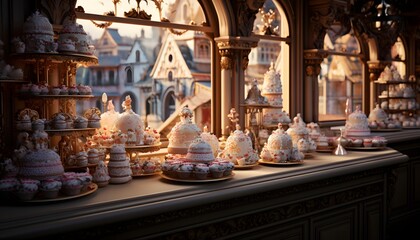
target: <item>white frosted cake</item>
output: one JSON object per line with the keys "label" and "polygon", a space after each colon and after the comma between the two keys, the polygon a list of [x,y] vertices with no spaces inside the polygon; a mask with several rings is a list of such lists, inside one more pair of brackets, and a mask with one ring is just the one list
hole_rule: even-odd
{"label": "white frosted cake", "polygon": [[168,147],[168,154],[187,154],[189,146],[195,139],[201,135],[201,131],[198,127],[192,120],[192,112],[187,106],[184,107],[179,115],[181,120],[173,127],[168,135],[169,142]]}
{"label": "white frosted cake", "polygon": [[226,142],[225,147],[221,155],[225,158],[238,165],[250,165],[254,164],[259,160],[257,152],[253,148],[252,141],[248,135],[247,135],[241,130],[239,125],[236,125],[236,130],[227,138]]}
{"label": "white frosted cake", "polygon": [[295,147],[294,149],[292,139],[282,128],[282,124],[280,123],[277,130],[273,131],[269,137],[267,142],[261,152],[260,156],[263,161],[271,162],[286,162],[292,160],[302,160],[304,157],[303,153],[300,153]]}
{"label": "white frosted cake", "polygon": [[350,137],[359,137],[370,136],[371,132],[370,130],[367,116],[360,110],[360,106],[356,106],[356,110],[352,113],[349,116],[347,121],[346,119],[345,130],[345,136]]}
{"label": "white frosted cake", "polygon": [[267,108],[263,109],[263,124],[267,125],[281,123],[290,123],[290,117],[286,112],[282,110],[283,105],[282,92],[282,86],[281,77],[280,73],[275,71],[273,61],[268,71],[264,74],[264,78],[262,90],[262,94],[267,100],[269,104],[276,108]]}

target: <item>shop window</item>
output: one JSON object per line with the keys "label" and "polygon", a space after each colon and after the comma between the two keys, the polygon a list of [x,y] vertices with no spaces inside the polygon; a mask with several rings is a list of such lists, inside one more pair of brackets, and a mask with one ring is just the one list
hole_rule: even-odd
{"label": "shop window", "polygon": [[[146,83],[152,79],[160,86],[159,93],[167,92],[172,85],[163,83],[169,81],[174,81],[174,75],[186,79],[186,86],[190,86],[192,82],[214,79],[211,75],[212,64],[211,57],[213,50],[209,49],[217,44],[209,43],[200,47],[200,62],[193,58],[198,56],[198,47],[206,33],[213,33],[214,28],[210,26],[212,21],[207,19],[198,0],[182,0],[175,3],[169,2],[162,5],[161,13],[153,2],[145,3],[141,2],[140,8],[152,16],[150,21],[137,21],[124,16],[124,12],[128,12],[136,6],[136,1],[119,1],[114,6],[113,1],[104,1],[99,5],[89,0],[78,0],[76,6],[82,6],[86,13],[77,13],[77,22],[82,25],[94,44],[99,42],[104,47],[105,41],[109,42],[106,48],[98,50],[99,67],[111,66],[116,68],[114,77],[117,82],[117,76],[126,76],[126,83],[123,88],[117,90],[121,96],[126,92],[132,92],[139,101],[139,109],[146,109],[146,100],[152,94]],[[169,113],[175,112],[175,105],[179,105],[181,100],[174,97],[165,100],[164,94],[159,94],[156,102],[159,112],[161,119],[166,119]],[[140,55],[141,51],[133,52],[134,56],[128,66],[127,57],[131,53],[133,44],[136,37],[145,52],[146,59]],[[93,91],[116,91],[103,85],[101,73],[90,78],[98,78],[97,85],[93,87]],[[101,24],[118,30],[109,35],[104,35],[104,28],[96,27]],[[134,85],[134,76],[144,80],[144,84],[140,87]],[[103,12],[114,11],[116,16],[112,17],[103,16]],[[167,19],[165,26],[161,28],[154,22],[161,22],[161,19]],[[195,79],[192,72],[199,71],[199,79]],[[168,46],[166,40],[173,37],[173,44]],[[186,89],[186,93],[191,93],[190,89]],[[181,43],[187,47],[182,48]],[[110,44],[112,42],[117,44]]]}
{"label": "shop window", "polygon": [[[271,64],[273,62],[275,70],[281,74],[281,78],[283,89],[283,109],[288,113],[290,109],[289,95],[290,65],[289,57],[290,55],[290,48],[288,43],[290,42],[289,23],[284,10],[278,2],[279,1],[267,0],[258,14],[254,23],[254,33],[255,37],[259,38],[258,46],[252,49],[249,55],[249,60],[248,67],[245,73],[245,79],[246,83],[245,92],[245,97],[255,78],[258,82],[260,90],[261,89],[265,72],[266,73],[269,69]],[[270,19],[271,23],[268,28],[266,23],[267,19]]]}
{"label": "shop window", "polygon": [[344,121],[346,117],[346,104],[353,108],[358,105],[362,107],[363,69],[363,63],[360,58],[360,45],[357,39],[351,32],[345,35],[341,36],[336,35],[336,31],[328,30],[324,40],[324,50],[329,52],[328,56],[321,64],[321,71],[318,77],[318,87],[319,91],[318,104],[319,121]]}

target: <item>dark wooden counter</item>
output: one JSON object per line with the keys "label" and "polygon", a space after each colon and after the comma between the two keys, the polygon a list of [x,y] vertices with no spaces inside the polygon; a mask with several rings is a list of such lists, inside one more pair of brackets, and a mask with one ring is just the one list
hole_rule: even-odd
{"label": "dark wooden counter", "polygon": [[187,184],[168,181],[156,176],[137,178],[126,184],[107,186],[90,195],[67,201],[42,204],[4,205],[0,207],[0,239],[45,237],[54,235],[59,239],[99,239],[158,238],[203,239],[228,237],[245,239],[251,236],[257,236],[261,239],[270,235],[281,236],[289,234],[305,239],[314,234],[321,236],[333,236],[338,231],[349,231],[353,234],[368,234],[383,237],[385,226],[385,210],[389,170],[393,166],[407,162],[408,157],[392,149],[377,151],[349,151],[347,156],[336,156],[326,153],[313,153],[311,157],[305,160],[305,164],[293,167],[258,166],[250,170],[234,170],[235,176],[229,180],[211,183]]}

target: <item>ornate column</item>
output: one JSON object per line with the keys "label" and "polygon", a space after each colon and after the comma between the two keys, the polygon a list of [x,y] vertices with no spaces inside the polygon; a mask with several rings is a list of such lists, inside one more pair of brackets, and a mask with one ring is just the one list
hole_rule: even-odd
{"label": "ornate column", "polygon": [[244,109],[240,107],[240,105],[244,99],[244,75],[245,77],[244,71],[248,65],[248,55],[251,49],[252,48],[257,46],[258,39],[251,37],[221,37],[215,39],[221,58],[220,63],[222,71],[221,69],[221,114],[222,139],[228,137],[230,132],[226,127],[229,126],[229,120],[227,116],[231,108],[235,108],[240,115],[240,124],[243,129],[244,125]]}
{"label": "ornate column", "polygon": [[304,60],[305,78],[303,82],[303,94],[304,98],[303,109],[303,113],[304,121],[307,122],[318,121],[318,116],[319,114],[318,109],[319,101],[318,80],[318,76],[320,72],[321,68],[320,63],[329,55],[325,51],[316,49],[304,50]]}

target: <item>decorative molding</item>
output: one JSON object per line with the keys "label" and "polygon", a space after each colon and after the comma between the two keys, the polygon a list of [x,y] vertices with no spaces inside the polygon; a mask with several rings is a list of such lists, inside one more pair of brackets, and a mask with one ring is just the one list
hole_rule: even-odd
{"label": "decorative molding", "polygon": [[258,46],[258,38],[254,37],[218,37],[220,38],[215,38],[215,40],[219,49],[242,49],[249,50]]}
{"label": "decorative molding", "polygon": [[323,60],[328,56],[328,52],[321,50],[314,49],[312,50],[305,50],[304,53],[304,63],[306,67],[305,68],[305,72],[307,76],[318,76],[320,72],[321,68],[320,65]]}
{"label": "decorative molding", "polygon": [[265,1],[263,0],[236,0],[233,4],[233,9],[236,9],[237,23],[236,23],[238,31],[237,34],[239,36],[249,36],[252,34],[253,30],[254,22],[259,9],[260,8],[262,7]]}
{"label": "decorative molding", "polygon": [[[370,0],[366,1],[356,0],[357,1],[352,1],[348,15],[351,20],[354,27],[360,34],[364,34],[371,38],[375,39],[378,47],[378,58],[381,60],[391,60],[391,49],[400,34],[404,32],[406,23],[404,19],[401,15],[401,7],[405,5],[404,1],[389,1],[385,2]],[[384,2],[385,6],[381,6]]]}
{"label": "decorative molding", "polygon": [[249,62],[249,58],[248,57],[251,50],[250,49],[248,50],[242,50],[242,70],[246,70],[248,66]]}
{"label": "decorative molding", "polygon": [[40,3],[40,11],[48,17],[53,25],[63,25],[66,20],[74,19],[75,15],[75,14],[74,10],[76,5],[77,0],[41,0]]}
{"label": "decorative molding", "polygon": [[[373,181],[373,182],[348,189],[310,198],[306,198],[300,201],[282,205],[273,205],[270,209],[266,208],[258,212],[254,212],[218,221],[187,229],[184,228],[178,232],[162,233],[163,236],[156,236],[156,238],[163,239],[203,239],[225,237],[229,235],[247,231],[247,230],[268,227],[286,220],[301,217],[347,204],[354,204],[358,201],[363,201],[369,198],[384,194],[384,185],[383,181]],[[168,223],[213,213],[225,211],[232,209],[246,208],[251,205],[269,201],[275,201],[286,196],[302,192],[325,188],[327,186],[331,186],[351,182],[376,175],[384,176],[384,169],[375,169],[367,171],[313,182],[246,196],[179,210],[164,213],[138,219],[115,223],[86,230],[78,231],[74,231],[65,235],[60,235],[60,239],[90,239],[93,237],[113,236],[121,234],[134,235],[142,234],[140,229],[145,229],[151,227],[161,226]]]}
{"label": "decorative molding", "polygon": [[220,65],[221,63],[221,68],[224,70],[231,70],[233,66],[233,54],[232,50],[226,49],[220,49],[219,52],[221,56]]}
{"label": "decorative molding", "polygon": [[[317,10],[313,10],[310,19],[312,23],[313,27],[313,37],[314,43],[313,41],[314,48],[319,49],[323,49],[324,45],[324,40],[327,30],[331,30],[335,32],[337,37],[344,35],[350,31],[350,22],[348,17],[345,13],[345,9],[344,9],[339,5],[329,5],[326,15]],[[337,24],[337,22],[340,26],[340,28],[336,28],[332,29],[332,26]]]}

